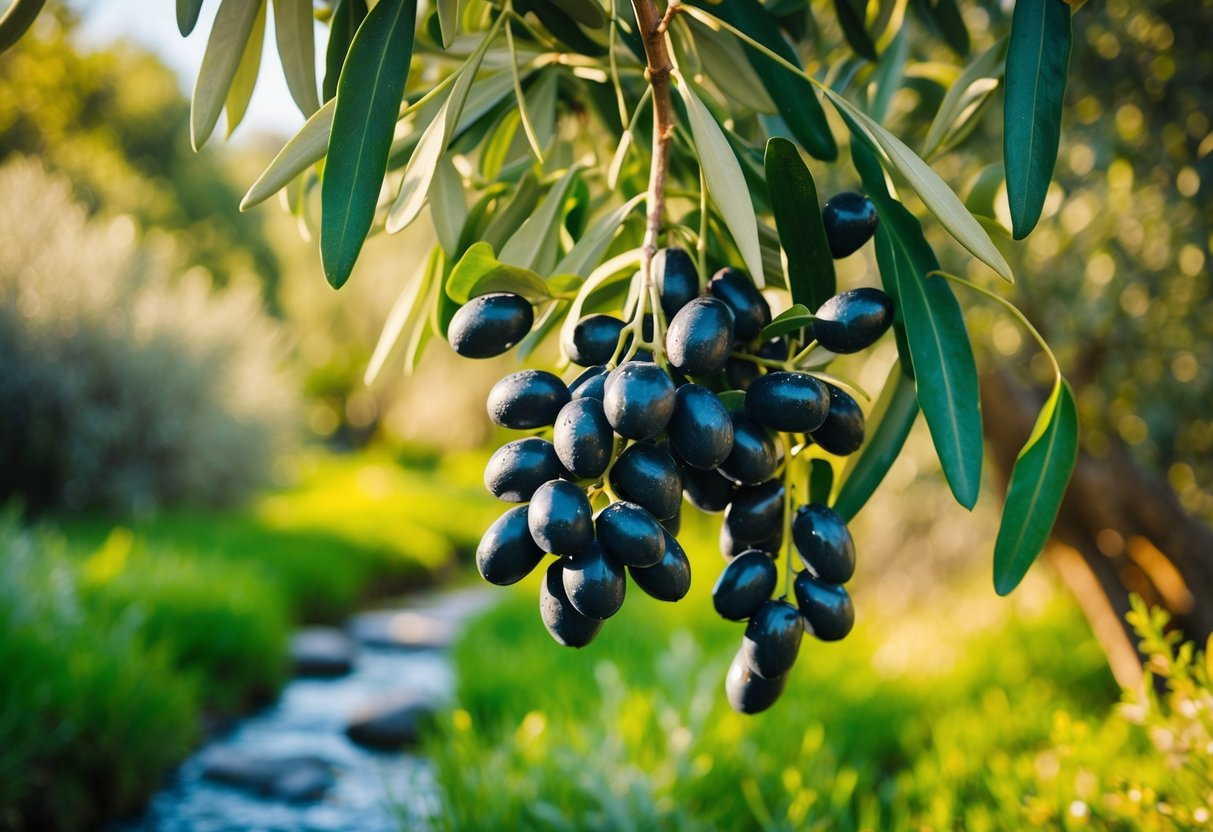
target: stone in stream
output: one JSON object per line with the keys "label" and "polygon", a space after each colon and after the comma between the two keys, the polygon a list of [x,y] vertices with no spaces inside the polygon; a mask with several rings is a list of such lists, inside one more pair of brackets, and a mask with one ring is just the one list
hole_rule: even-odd
{"label": "stone in stream", "polygon": [[444,593],[441,604],[418,604],[409,608],[373,610],[357,614],[348,621],[347,630],[354,639],[362,644],[373,647],[442,650],[451,646],[464,622],[493,600],[491,590],[477,587]]}
{"label": "stone in stream", "polygon": [[292,802],[319,800],[335,782],[329,763],[319,757],[303,755],[271,757],[231,748],[219,747],[206,752],[202,762],[203,777],[208,780],[254,791],[266,796]]}
{"label": "stone in stream", "polygon": [[405,746],[415,745],[419,740],[421,732],[427,725],[431,724],[439,706],[432,698],[410,691],[383,694],[361,705],[351,716],[346,727],[346,734],[350,740],[360,745],[381,750],[398,750]]}
{"label": "stone in stream", "polygon": [[320,677],[340,677],[351,672],[355,655],[355,645],[348,635],[340,629],[325,627],[311,627],[297,630],[291,638],[290,651],[295,674],[299,676]]}

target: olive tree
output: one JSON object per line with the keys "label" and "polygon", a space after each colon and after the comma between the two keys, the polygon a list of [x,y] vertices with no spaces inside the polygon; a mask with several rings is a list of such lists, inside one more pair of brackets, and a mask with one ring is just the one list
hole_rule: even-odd
{"label": "olive tree", "polygon": [[[1009,16],[998,3],[948,0],[725,0],[630,0],[378,0],[273,0],[277,46],[291,95],[308,120],[247,191],[244,208],[278,194],[317,234],[324,275],[337,290],[353,277],[367,235],[398,232],[428,214],[437,242],[404,282],[367,373],[372,380],[396,352],[411,369],[434,337],[447,338],[463,354],[483,357],[515,346],[522,359],[599,367],[575,380],[516,373],[489,401],[500,424],[535,433],[498,451],[485,478],[494,494],[517,503],[487,534],[478,557],[486,579],[509,584],[555,551],[541,599],[545,621],[559,642],[584,645],[623,599],[625,565],[639,588],[668,601],[685,594],[686,562],[674,538],[679,491],[709,511],[726,508],[727,557],[736,555],[717,588],[717,608],[750,624],[728,685],[735,708],[757,711],[776,698],[805,623],[819,638],[842,637],[851,625],[845,582],[854,564],[846,525],[882,481],[921,411],[955,501],[972,509],[983,477],[983,428],[977,361],[957,292],[994,306],[1024,327],[1051,364],[1051,389],[1016,443],[993,559],[994,589],[1011,593],[1045,545],[1077,457],[1078,419],[1074,396],[1046,342],[1006,296],[1016,277],[1007,256],[1041,218],[1057,156],[1074,10],[1064,0],[1018,0]],[[210,139],[222,113],[230,133],[245,114],[258,73],[269,5],[265,0],[221,0],[194,91],[190,125],[195,148]],[[891,325],[898,357],[881,391],[866,391],[831,366],[835,357],[865,347]],[[834,262],[872,237],[882,290],[840,292]],[[990,163],[962,197],[940,173],[962,151]],[[1002,104],[1001,146],[965,146],[993,102]],[[17,0],[0,23],[0,47],[10,43],[42,3]],[[568,442],[593,439],[605,416],[601,463],[582,466]],[[821,203],[816,182],[850,180],[863,190]],[[947,258],[972,258],[964,277],[945,271],[931,241],[939,231]],[[177,0],[181,33],[194,29],[203,0]],[[329,25],[323,75],[318,78],[314,18]],[[904,86],[917,92],[917,112],[892,113],[894,94]],[[993,199],[1005,181],[1007,231]],[[721,442],[710,454],[690,448],[699,440]],[[606,326],[606,351],[588,347]],[[674,504],[653,496],[673,487]],[[588,393],[596,371],[606,384]]]}

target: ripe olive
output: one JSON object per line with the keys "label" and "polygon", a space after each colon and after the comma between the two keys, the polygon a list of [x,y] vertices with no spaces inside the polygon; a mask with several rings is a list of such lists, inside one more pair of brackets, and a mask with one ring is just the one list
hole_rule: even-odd
{"label": "ripe olive", "polygon": [[836,195],[826,202],[822,214],[827,239],[833,258],[838,259],[848,256],[858,250],[873,236],[879,220],[874,204],[864,195],[853,192],[843,192]]}
{"label": "ripe olive", "polygon": [[778,571],[774,562],[765,552],[752,549],[743,552],[731,561],[721,573],[713,590],[713,601],[715,609],[724,618],[737,621],[749,618],[770,598],[777,585]]}
{"label": "ripe olive", "polygon": [[679,458],[691,466],[700,469],[714,469],[726,460],[733,447],[733,424],[729,414],[718,396],[709,390],[696,384],[686,384],[676,390],[673,414],[667,428],[669,440]]}
{"label": "ripe olive", "polygon": [[848,355],[866,348],[880,338],[893,322],[894,312],[892,301],[887,294],[877,288],[865,287],[840,293],[830,298],[817,310],[812,326],[813,336],[823,348],[835,353]]}
{"label": "ripe olive", "polygon": [[662,559],[654,566],[643,568],[629,567],[628,572],[639,587],[649,595],[659,600],[673,602],[680,600],[689,592],[691,580],[690,562],[678,541],[667,531],[663,531],[665,548]]}
{"label": "ripe olive", "polygon": [[694,506],[702,511],[713,513],[723,511],[731,501],[735,485],[715,470],[704,471],[685,464],[681,466],[682,482],[685,496]]}
{"label": "ripe olive", "polygon": [[600,400],[591,398],[581,398],[569,402],[561,409],[555,421],[552,441],[559,460],[574,476],[585,479],[597,479],[605,472],[609,464],[613,448],[614,436]]}
{"label": "ripe olive", "polygon": [[569,600],[577,611],[588,617],[601,620],[608,618],[620,609],[625,598],[626,580],[623,568],[615,559],[606,554],[601,545],[596,541],[591,541],[583,550],[567,559],[563,575],[564,588]]}
{"label": "ripe olive", "polygon": [[626,501],[618,501],[609,505],[599,513],[595,521],[595,526],[598,540],[609,554],[624,565],[643,568],[653,566],[661,560],[664,554],[664,539],[662,528],[652,514],[638,504]]}
{"label": "ripe olive", "polygon": [[693,300],[699,293],[699,282],[697,270],[693,260],[684,249],[676,247],[668,247],[658,251],[652,262],[652,270],[660,296],[660,303],[667,320],[672,319],[680,309]]}
{"label": "ripe olive", "polygon": [[566,561],[560,559],[551,563],[546,572],[540,589],[540,613],[545,626],[553,638],[561,645],[577,648],[582,647],[591,642],[601,629],[602,621],[588,617],[577,611],[569,599],[565,590],[563,576]]}
{"label": "ripe olive", "polygon": [[514,584],[530,573],[543,558],[544,553],[534,542],[529,530],[527,519],[528,508],[524,505],[510,508],[487,529],[478,546],[476,556],[478,571],[487,582],[502,586]]}
{"label": "ripe olive", "polygon": [[456,353],[467,358],[488,358],[502,354],[515,345],[529,332],[534,320],[532,306],[525,298],[513,293],[502,292],[482,295],[471,299],[454,314],[448,328],[448,341]]}
{"label": "ripe olive", "polygon": [[739,485],[756,485],[768,479],[773,475],[778,463],[775,442],[769,431],[744,413],[732,413],[731,417],[734,430],[733,447],[728,456],[718,469],[726,478]]}
{"label": "ripe olive", "polygon": [[529,505],[528,526],[535,543],[547,552],[565,555],[574,555],[586,548],[593,539],[592,508],[582,488],[568,481],[556,479],[543,484],[535,492]]}
{"label": "ripe olive", "polygon": [[781,536],[784,511],[785,487],[780,479],[772,479],[758,485],[739,488],[725,514],[725,524],[734,543],[750,545]]}
{"label": "ripe olive", "polygon": [[499,426],[519,430],[538,428],[553,424],[562,407],[571,400],[569,390],[560,378],[549,372],[527,369],[507,375],[494,385],[487,398],[487,409],[491,420]]}
{"label": "ripe olive", "polygon": [[794,664],[804,631],[803,622],[797,608],[783,600],[768,600],[750,618],[745,631],[741,652],[749,667],[758,675],[766,679],[772,679],[783,675],[789,671]]}
{"label": "ripe olive", "polygon": [[725,682],[726,695],[731,707],[737,712],[749,715],[759,713],[767,709],[776,702],[785,689],[787,681],[787,674],[771,679],[766,679],[752,672],[742,652],[738,651],[730,665]]}
{"label": "ripe olive", "polygon": [[682,516],[682,504],[680,503],[678,508],[673,516],[664,519],[660,521],[661,527],[676,537],[681,530]]}
{"label": "ripe olive", "polygon": [[577,322],[572,332],[571,343],[565,344],[571,362],[584,367],[608,363],[615,353],[624,324],[620,319],[604,314],[594,314],[582,318]]}
{"label": "ripe olive", "polygon": [[615,462],[609,477],[611,485],[620,498],[636,503],[648,510],[656,519],[661,520],[671,517],[677,512],[680,503],[682,487],[679,468],[670,455],[659,447],[648,443],[638,443],[627,448]]}
{"label": "ripe olive", "polygon": [[680,371],[694,377],[703,377],[713,375],[724,368],[733,346],[734,330],[733,313],[725,303],[712,297],[700,297],[693,300],[682,308],[673,318],[666,333],[665,344],[670,363]]}
{"label": "ripe olive", "polygon": [[655,436],[666,428],[673,412],[675,400],[675,388],[670,376],[654,363],[641,361],[628,361],[611,371],[605,383],[604,404],[606,415],[614,430],[622,436],[634,439],[645,439]]}
{"label": "ripe olive", "polygon": [[803,507],[798,511],[792,526],[793,540],[802,559],[816,577],[828,583],[837,584],[845,583],[854,573],[856,557],[853,539],[843,519],[830,508],[822,504],[814,503]]}
{"label": "ripe olive", "polygon": [[829,453],[842,456],[851,454],[861,447],[864,439],[865,425],[863,413],[855,399],[834,385],[825,383],[830,399],[827,417],[820,427],[811,432],[812,439]]}
{"label": "ripe olive", "polygon": [[508,502],[527,502],[543,483],[567,475],[551,442],[537,437],[529,437],[507,443],[494,452],[486,466],[484,477],[485,487],[498,499]]}
{"label": "ripe olive", "polygon": [[569,385],[572,399],[593,398],[601,401],[604,397],[604,389],[608,371],[606,367],[601,365],[597,365],[588,368],[574,379]]}
{"label": "ripe olive", "polygon": [[794,582],[794,592],[800,612],[805,621],[806,631],[823,641],[835,641],[844,638],[853,627],[855,615],[852,600],[844,587],[819,581],[807,571],[800,571]]}
{"label": "ripe olive", "polygon": [[711,295],[724,303],[734,314],[734,330],[737,341],[744,342],[754,339],[771,320],[771,313],[769,305],[749,276],[738,270],[731,268],[724,268],[717,272],[709,282],[708,289]]}
{"label": "ripe olive", "polygon": [[828,412],[829,396],[825,386],[815,378],[804,373],[781,371],[768,373],[752,382],[746,392],[745,399],[746,414],[761,424],[778,431],[803,432],[815,430],[825,421]]}
{"label": "ripe olive", "polygon": [[773,557],[775,552],[779,552],[782,546],[783,539],[782,526],[771,538],[755,543],[749,544],[733,539],[731,530],[728,523],[722,523],[719,535],[719,550],[726,561],[730,561],[743,552],[750,549],[757,549],[767,553]]}

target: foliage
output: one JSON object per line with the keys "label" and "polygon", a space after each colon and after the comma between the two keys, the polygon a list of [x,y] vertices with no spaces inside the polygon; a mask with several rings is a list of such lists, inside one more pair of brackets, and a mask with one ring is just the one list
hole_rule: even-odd
{"label": "foliage", "polygon": [[7,253],[0,267],[0,426],[5,464],[0,479],[0,497],[20,496],[31,506],[101,507],[141,512],[166,503],[231,504],[268,479],[277,454],[293,445],[295,400],[282,368],[283,346],[277,327],[263,313],[257,287],[246,282],[215,292],[204,272],[193,271],[173,280],[166,271],[171,248],[136,243],[130,219],[91,220],[72,198],[69,184],[32,161],[15,160],[0,168],[0,248]]}
{"label": "foliage", "polygon": [[169,645],[148,646],[137,619],[129,615],[99,614],[88,603],[87,592],[60,539],[22,531],[9,511],[0,520],[0,687],[0,827],[18,830],[83,828],[141,805],[167,768],[180,758],[197,738],[198,678],[179,670]]}

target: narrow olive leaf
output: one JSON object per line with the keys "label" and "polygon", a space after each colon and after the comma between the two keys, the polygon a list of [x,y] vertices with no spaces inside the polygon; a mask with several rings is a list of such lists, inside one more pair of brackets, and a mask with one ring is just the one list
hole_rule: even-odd
{"label": "narrow olive leaf", "polygon": [[746,267],[757,286],[762,287],[765,282],[755,214],[744,176],[732,149],[716,121],[685,80],[676,74],[678,90],[686,106],[693,139],[709,192],[740,252]]}
{"label": "narrow olive leaf", "polygon": [[975,104],[990,93],[994,87],[975,88],[983,81],[997,80],[1002,76],[1007,43],[1005,38],[998,41],[968,66],[953,85],[949,87],[928,131],[922,151],[922,157],[930,158],[965,114],[976,109]]}
{"label": "narrow olive leaf", "polygon": [[442,39],[442,47],[448,50],[458,34],[459,10],[460,0],[436,0],[437,13]]}
{"label": "narrow olive leaf", "polygon": [[[817,159],[831,161],[837,158],[838,149],[823,108],[808,80],[791,72],[747,43],[745,50],[747,58],[761,79],[771,99],[776,105],[792,137]],[[744,32],[775,54],[796,67],[801,65],[797,53],[784,36],[777,21],[759,0],[732,0],[722,3],[705,0],[692,0],[694,6],[683,6],[686,12],[711,26],[714,16]]]}
{"label": "narrow olive leaf", "polygon": [[366,0],[337,0],[332,11],[326,55],[322,94],[326,102],[336,95],[338,83],[344,62],[355,33],[368,13]]}
{"label": "narrow olive leaf", "polygon": [[224,106],[226,126],[226,136],[230,137],[243,119],[252,96],[259,73],[263,49],[266,20],[266,6],[261,4],[235,74],[228,91]]}
{"label": "narrow olive leaf", "polygon": [[292,181],[307,168],[323,159],[329,143],[336,101],[330,100],[312,115],[296,135],[290,139],[274,159],[253,184],[240,203],[240,210],[244,211],[272,196]]}
{"label": "narrow olive leaf", "polygon": [[1051,395],[1038,416],[1032,433],[1018,456],[1012,472],[994,552],[994,582],[996,593],[1005,596],[1018,585],[1044,546],[1057,517],[1064,494],[1076,462],[1078,443],[1078,416],[1072,392],[1067,382],[1059,376]]}
{"label": "narrow olive leaf", "polygon": [[860,511],[882,481],[901,451],[917,417],[919,410],[913,380],[903,372],[898,363],[894,363],[882,392],[868,419],[868,434],[863,445],[858,452],[850,457],[843,474],[843,481],[833,506],[835,511],[848,523]]}
{"label": "narrow olive leaf", "polygon": [[788,284],[794,302],[815,310],[837,292],[834,265],[825,231],[815,183],[809,170],[802,160],[796,147],[786,139],[775,137],[768,141],[765,156],[765,178],[781,246],[786,256]]}
{"label": "narrow olive leaf", "polygon": [[191,142],[194,150],[199,150],[212,133],[225,104],[228,92],[240,64],[247,43],[263,4],[262,0],[222,0],[211,31],[193,92],[190,117]]}
{"label": "narrow olive leaf", "polygon": [[427,294],[434,275],[431,267],[433,258],[431,254],[420,266],[407,282],[390,310],[364,374],[364,383],[368,386],[373,385],[378,379],[391,354],[403,335],[410,329],[409,324],[415,319],[419,303]]}
{"label": "narrow olive leaf", "polygon": [[470,247],[454,266],[446,282],[446,295],[461,304],[478,295],[499,291],[513,292],[534,301],[549,300],[552,296],[548,286],[539,275],[528,269],[500,262],[493,254],[492,248],[488,243],[480,242]]}
{"label": "narrow olive leaf", "polygon": [[626,219],[645,198],[646,194],[642,193],[636,195],[622,205],[607,214],[588,228],[582,236],[553,269],[556,274],[566,274],[587,275],[593,265],[599,262],[617,233],[622,229]]}
{"label": "narrow olive leaf", "polygon": [[[834,0],[835,11],[847,42],[856,53],[867,60],[874,62],[880,60],[875,46],[865,27],[865,22],[861,11],[857,9],[852,0]],[[861,2],[861,6],[866,6],[866,2]]]}
{"label": "narrow olive leaf", "polygon": [[[542,195],[542,188],[537,177],[533,171],[528,171],[518,183],[512,196],[504,209],[497,207],[492,214],[492,218],[480,235],[479,239],[489,243],[497,250],[501,248],[534,211]],[[477,240],[464,238],[461,243],[468,246]]]}
{"label": "narrow olive leaf", "polygon": [[1041,214],[1058,153],[1063,102],[1072,40],[1071,13],[1064,0],[1019,0],[1015,7],[1006,64],[1006,90],[1004,100],[1004,155],[1009,203],[1014,239],[1023,239],[1035,226]]}
{"label": "narrow olive leaf", "polygon": [[808,308],[802,304],[796,303],[778,315],[760,331],[760,338],[764,340],[780,337],[786,334],[797,331],[812,323],[815,319]]}
{"label": "narrow olive leaf", "polygon": [[[941,465],[957,503],[972,510],[979,492],[983,457],[983,440],[976,366],[961,308],[950,287],[941,280],[925,277],[940,267],[924,237],[919,222],[901,204],[882,194],[872,195],[880,213],[878,260],[882,281],[900,308],[915,376],[918,401],[922,409]],[[893,254],[881,263],[881,250]]]}
{"label": "narrow olive leaf", "polygon": [[275,33],[277,49],[290,95],[304,116],[309,117],[320,108],[317,90],[316,59],[315,54],[313,0],[273,0]]}
{"label": "narrow olive leaf", "polygon": [[449,155],[444,155],[436,167],[434,182],[430,194],[430,212],[435,231],[441,246],[449,257],[455,256],[463,228],[467,220],[468,210],[465,198],[463,179],[453,163]]}
{"label": "narrow olive leaf", "polygon": [[555,264],[559,225],[563,215],[563,207],[570,188],[581,168],[581,164],[575,164],[551,188],[537,208],[502,247],[499,258],[503,262],[546,274]]}
{"label": "narrow olive leaf", "polygon": [[867,111],[875,121],[883,123],[893,96],[902,84],[906,60],[908,56],[909,42],[906,31],[901,30],[890,42],[881,56],[879,63],[874,74],[874,91]]}
{"label": "narrow olive leaf", "polygon": [[387,214],[385,226],[389,234],[397,233],[415,220],[422,210],[438,167],[438,162],[456,131],[469,94],[485,54],[496,35],[497,27],[493,27],[482,39],[478,46],[462,66],[447,98],[423,133],[406,166],[400,189]]}
{"label": "narrow olive leaf", "polygon": [[[184,37],[189,36],[196,26],[204,0],[176,0],[176,15],[179,32]],[[41,6],[44,0],[40,0],[29,5]],[[13,8],[21,4],[22,0],[17,0]]]}
{"label": "narrow olive leaf", "polygon": [[358,73],[343,74],[339,84],[323,183],[320,245],[322,262],[329,284],[339,289],[348,279],[372,223],[409,70],[416,18],[416,0],[380,0],[356,32],[347,59],[351,67],[358,67]]}
{"label": "narrow olive leaf", "polygon": [[808,494],[811,502],[823,505],[828,505],[834,482],[834,468],[828,460],[820,458],[815,458],[810,461],[810,467],[808,481]]}
{"label": "narrow olive leaf", "polygon": [[692,33],[694,45],[702,60],[702,70],[728,98],[741,107],[765,114],[775,114],[779,110],[765,88],[761,79],[746,57],[742,44],[729,34],[711,27],[693,18],[686,18]]}
{"label": "narrow olive leaf", "polygon": [[917,0],[916,6],[922,13],[929,25],[935,29],[952,50],[962,58],[967,57],[970,47],[969,34],[955,0]]}
{"label": "narrow olive leaf", "polygon": [[607,18],[601,5],[595,0],[553,0],[553,2],[577,22],[592,29],[602,28],[606,23]]}
{"label": "narrow olive leaf", "polygon": [[1012,270],[985,230],[967,210],[957,196],[930,167],[899,139],[833,90],[822,87],[825,93],[842,114],[850,117],[847,121],[853,132],[858,132],[860,139],[874,142],[884,152],[893,168],[901,174],[931,212],[960,244],[1009,282],[1014,282]]}

